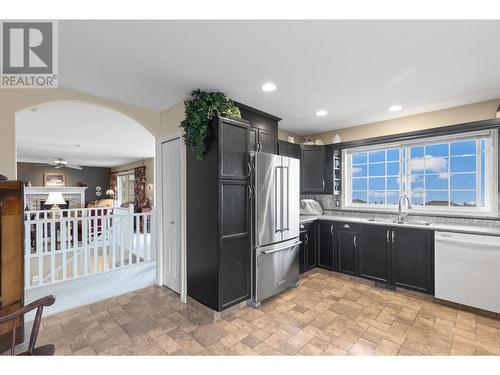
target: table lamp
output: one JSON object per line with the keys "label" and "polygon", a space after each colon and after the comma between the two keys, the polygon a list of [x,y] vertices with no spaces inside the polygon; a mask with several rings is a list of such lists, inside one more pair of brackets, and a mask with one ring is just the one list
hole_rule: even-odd
{"label": "table lamp", "polygon": [[56,210],[60,209],[59,205],[65,205],[66,203],[61,192],[50,192],[47,199],[44,204],[45,205],[52,205],[51,210]]}
{"label": "table lamp", "polygon": [[106,196],[110,199],[114,199],[115,197],[115,193],[112,189],[108,189],[106,192]]}

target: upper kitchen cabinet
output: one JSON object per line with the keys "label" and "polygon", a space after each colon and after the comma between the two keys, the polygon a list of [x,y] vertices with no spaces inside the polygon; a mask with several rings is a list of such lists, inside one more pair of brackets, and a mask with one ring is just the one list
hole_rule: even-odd
{"label": "upper kitchen cabinet", "polygon": [[333,193],[333,188],[334,184],[333,179],[334,172],[333,145],[301,145],[301,193]]}
{"label": "upper kitchen cabinet", "polygon": [[277,117],[256,109],[240,103],[235,102],[235,104],[240,110],[242,119],[248,121],[250,125],[250,136],[248,149],[251,151],[262,152],[274,154],[278,154],[278,123],[281,119]]}
{"label": "upper kitchen cabinet", "polygon": [[248,154],[249,134],[249,125],[243,122],[221,117],[218,126],[219,168],[219,177],[226,179],[244,179],[248,178],[249,172],[249,158]]}
{"label": "upper kitchen cabinet", "polygon": [[330,194],[334,192],[334,144],[329,144],[325,146],[325,157],[324,172],[325,186],[324,193],[330,193]]}
{"label": "upper kitchen cabinet", "polygon": [[282,140],[278,140],[278,153],[279,155],[293,158],[300,159],[301,155],[301,150],[300,145],[294,143],[290,143],[286,141]]}
{"label": "upper kitchen cabinet", "polygon": [[325,177],[324,173],[325,157],[325,146],[303,145],[301,148],[301,192],[306,193],[315,193],[324,192],[325,186]]}

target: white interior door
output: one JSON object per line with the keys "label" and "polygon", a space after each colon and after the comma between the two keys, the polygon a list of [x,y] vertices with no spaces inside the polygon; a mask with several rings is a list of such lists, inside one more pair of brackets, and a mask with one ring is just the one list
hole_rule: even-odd
{"label": "white interior door", "polygon": [[162,144],[162,229],[163,248],[164,254],[164,284],[176,292],[180,294],[181,278],[181,163],[181,140],[178,138]]}

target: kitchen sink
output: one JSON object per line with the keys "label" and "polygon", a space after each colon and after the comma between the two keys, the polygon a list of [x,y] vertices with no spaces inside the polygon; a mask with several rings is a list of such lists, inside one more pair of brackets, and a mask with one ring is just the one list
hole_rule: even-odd
{"label": "kitchen sink", "polygon": [[432,224],[432,222],[424,221],[414,221],[410,222],[404,221],[394,221],[394,224],[407,225],[427,226],[428,226]]}
{"label": "kitchen sink", "polygon": [[393,223],[395,222],[391,219],[372,218],[365,220],[369,222],[388,223]]}
{"label": "kitchen sink", "polygon": [[370,219],[365,220],[369,222],[384,223],[389,223],[401,225],[411,225],[424,226],[428,226],[432,224],[432,222],[424,221],[413,221],[411,222],[394,220],[390,219],[372,218],[370,218]]}

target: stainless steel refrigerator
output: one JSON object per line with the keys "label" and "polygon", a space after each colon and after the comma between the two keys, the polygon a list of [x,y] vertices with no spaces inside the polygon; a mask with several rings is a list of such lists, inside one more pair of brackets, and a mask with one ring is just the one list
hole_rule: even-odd
{"label": "stainless steel refrigerator", "polygon": [[252,275],[252,298],[249,302],[250,306],[258,307],[261,301],[278,293],[292,286],[298,285],[299,273],[299,254],[300,188],[300,160],[282,156],[259,152],[252,153],[254,200],[253,214]]}

